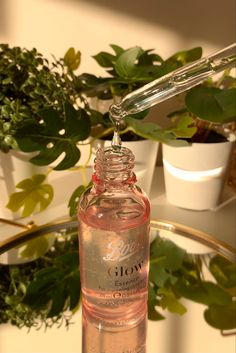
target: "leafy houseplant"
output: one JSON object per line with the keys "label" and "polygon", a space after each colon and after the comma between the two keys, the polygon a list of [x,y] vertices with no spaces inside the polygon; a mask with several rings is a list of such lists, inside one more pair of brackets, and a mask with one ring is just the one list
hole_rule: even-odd
{"label": "leafy houseplant", "polygon": [[[80,277],[78,255],[77,227],[72,226],[66,230],[58,232],[53,246],[44,254],[45,243],[50,235],[46,234],[28,241],[22,246],[21,256],[30,259],[37,257],[34,261],[18,265],[0,265],[1,280],[0,285],[0,323],[10,323],[18,327],[39,328],[43,326],[47,327],[64,325],[69,326],[73,313],[79,308],[80,290]],[[200,303],[205,306],[204,317],[207,323],[218,330],[233,330],[236,326],[234,313],[235,309],[235,303],[233,299],[235,294],[235,265],[219,255],[191,255],[168,239],[156,237],[150,247],[150,270],[149,281],[148,314],[149,319],[155,321],[165,319],[166,310],[176,314],[183,315],[187,310],[180,299],[185,298],[193,302]],[[205,279],[206,268],[211,273],[212,279]]]}
{"label": "leafy houseplant", "polygon": [[[106,77],[99,77],[86,73],[76,75],[75,70],[79,67],[81,54],[72,48],[68,50],[63,59],[54,59],[51,64],[35,49],[29,50],[17,47],[11,48],[5,44],[1,44],[0,49],[0,139],[1,151],[6,153],[15,148],[28,154],[33,152],[34,156],[30,159],[31,163],[41,166],[47,165],[52,166],[50,170],[66,170],[72,168],[79,162],[81,155],[80,146],[84,144],[90,145],[90,150],[94,139],[109,135],[114,129],[107,112],[103,114],[90,106],[89,101],[91,97],[114,99],[127,93],[187,63],[197,59],[201,56],[201,49],[197,48],[177,53],[166,60],[151,51],[136,47],[125,50],[117,45],[112,45],[113,54],[102,52],[94,57],[100,65],[106,69]],[[29,216],[39,204],[41,211],[51,202],[53,195],[51,186],[45,183],[45,178],[41,176],[18,183],[16,187],[22,190],[13,194],[7,206],[12,212],[22,209],[22,216]],[[149,138],[153,140],[170,142],[175,141],[176,137],[192,133],[187,124],[181,126],[177,129],[163,129],[155,123],[143,123],[139,120],[144,118],[147,112],[126,118],[123,132],[135,133],[143,138]],[[70,201],[70,214],[74,215],[77,199],[87,185],[82,185],[74,192]]]}
{"label": "leafy houseplant", "polygon": [[[1,150],[5,153],[17,148],[26,153],[35,152],[35,156],[29,161],[37,165],[54,165],[51,169],[60,170],[74,169],[81,156],[80,145],[88,143],[91,148],[93,140],[109,135],[114,130],[107,113],[102,113],[91,106],[89,99],[94,97],[100,99],[115,99],[187,63],[198,59],[202,53],[200,48],[178,53],[165,60],[151,51],[136,47],[126,50],[112,44],[113,54],[102,52],[95,56],[98,63],[107,70],[104,78],[87,73],[76,75],[75,70],[79,67],[80,53],[72,49],[68,50],[63,59],[58,60],[54,59],[51,64],[34,49],[30,51],[19,48],[10,48],[6,45],[0,45],[0,132]],[[63,323],[69,324],[70,315],[77,308],[80,292],[77,246],[77,235],[69,233],[61,241],[60,236],[49,251],[33,262],[20,265],[0,266],[1,279],[0,310],[1,323],[10,322],[19,327],[33,327],[44,323],[48,326]],[[199,257],[193,258],[171,242],[158,239],[151,244],[149,300],[149,318],[155,320],[163,319],[163,315],[155,307],[165,308],[183,315],[185,309],[179,298],[183,297],[206,304],[205,318],[210,325],[219,329],[230,329],[236,326],[233,316],[235,302],[233,301],[235,282],[233,265],[216,256],[209,260],[209,268],[217,283],[205,282],[201,269],[204,261]],[[183,143],[178,138],[190,138],[195,132],[194,119],[190,116],[179,119],[174,127],[163,129],[156,124],[142,121],[147,112],[126,118],[122,133],[133,132],[142,137],[172,144]],[[39,203],[42,209],[49,205],[41,197],[45,190],[45,177],[36,176],[18,184],[21,191],[12,195],[8,207],[14,211],[23,208],[23,216],[28,216]],[[75,213],[77,198],[87,185],[81,185],[75,191],[69,203],[71,216]],[[23,256],[29,257],[42,246],[37,242],[28,244]],[[63,154],[63,159],[58,162],[58,157]]]}
{"label": "leafy houseplant", "polygon": [[188,146],[177,149],[167,145],[163,145],[163,158],[166,194],[167,199],[170,203],[183,208],[195,210],[204,210],[216,208],[221,202],[226,179],[231,160],[232,152],[235,143],[236,111],[236,81],[234,77],[230,76],[230,71],[228,70],[215,79],[210,79],[204,82],[200,85],[188,91],[184,98],[184,102],[182,110],[169,114],[174,122],[177,121],[182,122],[192,119],[192,126],[195,131],[191,138],[184,138],[190,143]]}
{"label": "leafy houseplant", "polygon": [[[90,149],[90,159],[93,141],[110,135],[114,128],[107,111],[102,113],[91,104],[91,99],[114,101],[149,82],[201,57],[202,53],[201,48],[194,48],[190,50],[178,52],[165,60],[151,50],[145,50],[137,46],[126,50],[116,45],[111,45],[113,53],[101,52],[93,57],[101,67],[105,69],[105,77],[98,77],[90,73],[76,74],[81,58],[81,53],[70,48],[62,59],[53,58],[51,63],[34,49],[30,50],[17,47],[10,48],[7,44],[0,45],[0,150],[5,153],[13,149],[17,149],[27,154],[35,153],[33,157],[29,157],[32,164],[40,166],[50,166],[50,171],[56,170],[82,169],[80,163],[82,145],[88,145]],[[235,81],[227,75],[219,80],[216,87],[213,81],[209,81],[201,87],[191,90],[186,97],[187,110],[175,120],[175,125],[164,129],[157,124],[143,121],[148,111],[133,115],[125,118],[121,133],[123,141],[126,135],[131,139],[143,138],[161,142],[172,145],[187,144],[185,140],[196,136],[202,121],[211,120],[214,112],[214,119],[221,124],[235,119],[235,106],[232,102],[235,95]],[[23,217],[28,216],[38,207],[42,210],[49,205],[53,197],[52,185],[45,184],[45,177],[41,176],[21,182],[15,186],[21,190],[12,195],[7,207],[14,212],[21,208]],[[70,216],[75,213],[78,198],[86,187],[86,182],[76,189],[69,202]],[[196,113],[202,120],[194,118]],[[222,84],[227,86],[222,90]]]}

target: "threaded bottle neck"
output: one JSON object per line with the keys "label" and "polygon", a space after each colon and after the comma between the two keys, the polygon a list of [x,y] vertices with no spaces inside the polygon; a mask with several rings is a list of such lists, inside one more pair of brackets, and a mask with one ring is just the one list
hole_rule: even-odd
{"label": "threaded bottle neck", "polygon": [[95,161],[93,178],[93,182],[96,184],[102,185],[104,184],[113,186],[123,184],[132,184],[136,181],[136,177],[133,171],[135,158],[132,152],[128,148],[122,147],[118,149],[115,149],[111,147],[106,148],[102,148],[97,150]]}

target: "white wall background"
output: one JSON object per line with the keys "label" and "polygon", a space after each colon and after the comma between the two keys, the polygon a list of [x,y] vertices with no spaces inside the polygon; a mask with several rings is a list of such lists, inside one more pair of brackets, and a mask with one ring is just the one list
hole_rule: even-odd
{"label": "white wall background", "polygon": [[198,45],[202,46],[206,55],[235,41],[236,9],[236,4],[234,0],[219,1],[213,0],[200,0],[196,1],[186,0],[74,0],[0,0],[0,42],[6,42],[12,45],[24,46],[29,49],[35,47],[49,58],[51,54],[62,56],[69,47],[73,46],[82,51],[82,57],[81,72],[88,71],[97,73],[101,70],[91,56],[102,50],[108,50],[110,43],[118,44],[127,48],[135,45],[139,45],[146,49],[152,48],[165,58],[176,51]]}

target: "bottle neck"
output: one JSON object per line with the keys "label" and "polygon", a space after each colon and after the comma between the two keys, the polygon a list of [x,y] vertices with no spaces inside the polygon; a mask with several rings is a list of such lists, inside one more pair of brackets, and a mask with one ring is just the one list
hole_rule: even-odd
{"label": "bottle neck", "polygon": [[102,148],[97,151],[95,160],[94,171],[92,179],[95,186],[101,188],[119,188],[126,187],[136,182],[136,177],[133,171],[135,158],[132,152],[128,148],[122,147],[118,149],[115,149],[111,147],[106,148]]}

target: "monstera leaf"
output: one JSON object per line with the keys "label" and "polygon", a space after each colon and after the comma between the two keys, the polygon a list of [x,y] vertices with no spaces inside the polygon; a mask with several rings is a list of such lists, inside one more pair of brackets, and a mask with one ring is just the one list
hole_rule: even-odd
{"label": "monstera leaf", "polygon": [[78,141],[83,141],[90,135],[90,120],[86,112],[82,109],[77,111],[68,101],[64,107],[64,116],[58,111],[52,108],[47,109],[39,112],[39,116],[41,117],[41,121],[29,120],[25,121],[22,126],[17,132],[16,137],[17,142],[21,150],[25,152],[29,152],[38,151],[38,154],[30,160],[33,164],[40,165],[48,165],[55,161],[60,157],[62,158],[54,168],[56,170],[63,170],[74,166],[80,158],[81,153],[77,145]]}

